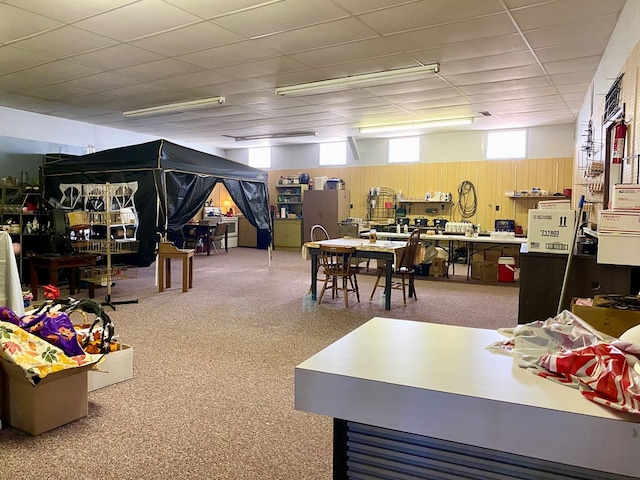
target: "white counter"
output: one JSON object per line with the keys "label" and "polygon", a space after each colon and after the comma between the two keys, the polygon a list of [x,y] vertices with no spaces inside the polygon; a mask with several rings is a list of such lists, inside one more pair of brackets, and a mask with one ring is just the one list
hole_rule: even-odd
{"label": "white counter", "polygon": [[296,367],[295,378],[295,405],[297,409],[350,421],[421,435],[613,473],[636,476],[640,473],[640,417],[619,412],[584,399],[577,390],[544,379],[514,365],[511,357],[490,352],[484,347],[504,338],[495,331],[381,318],[376,317]]}

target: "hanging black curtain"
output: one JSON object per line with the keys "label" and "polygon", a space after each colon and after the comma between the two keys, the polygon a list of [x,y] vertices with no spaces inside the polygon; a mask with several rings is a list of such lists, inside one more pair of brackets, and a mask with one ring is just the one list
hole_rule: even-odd
{"label": "hanging black curtain", "polygon": [[168,221],[168,232],[176,232],[181,230],[183,226],[189,222],[202,208],[217,182],[218,178],[211,176],[202,176],[188,173],[178,172],[166,172],[166,182]]}
{"label": "hanging black curtain", "polygon": [[268,207],[266,183],[257,183],[228,179],[223,179],[223,183],[230,195],[232,199],[249,222],[258,229],[261,234],[266,235],[270,244],[271,238],[271,232],[270,213]]}

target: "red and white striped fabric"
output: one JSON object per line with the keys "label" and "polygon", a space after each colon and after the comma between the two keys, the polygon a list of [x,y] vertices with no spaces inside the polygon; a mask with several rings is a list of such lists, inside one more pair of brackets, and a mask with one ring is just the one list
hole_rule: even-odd
{"label": "red and white striped fabric", "polygon": [[559,315],[542,322],[536,322],[500,331],[512,334],[511,339],[488,346],[492,350],[513,355],[519,366],[528,369],[540,376],[564,384],[578,388],[583,396],[595,402],[618,410],[640,414],[640,345],[610,337],[594,329],[588,324],[568,311],[564,311]]}

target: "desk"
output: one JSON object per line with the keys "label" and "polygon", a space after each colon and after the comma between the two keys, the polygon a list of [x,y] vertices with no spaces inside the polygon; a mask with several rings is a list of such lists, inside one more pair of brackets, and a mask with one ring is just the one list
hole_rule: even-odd
{"label": "desk", "polygon": [[70,269],[70,283],[69,290],[71,295],[75,294],[76,284],[79,274],[79,268],[84,267],[95,266],[96,262],[97,256],[93,254],[85,254],[80,253],[69,255],[40,255],[29,257],[31,290],[35,300],[37,300],[38,284],[38,270],[40,269],[49,271],[49,283],[58,287],[58,276],[59,270],[67,268]]}
{"label": "desk", "polygon": [[[467,245],[467,281],[470,277],[470,272],[472,260],[474,252],[480,250],[474,250],[474,245],[478,243],[504,245],[521,245],[527,242],[527,238],[520,237],[510,238],[494,238],[487,236],[473,237],[469,237],[462,235],[455,235],[439,234],[433,235],[421,234],[420,239],[424,242],[435,242],[437,246],[439,241],[444,241],[448,242],[449,263],[453,266],[455,274],[455,263],[452,258],[453,242],[465,242]],[[377,232],[378,238],[397,239],[408,239],[411,233]],[[368,233],[362,233],[363,237],[368,237]]]}
{"label": "desk", "polygon": [[315,242],[308,242],[303,245],[303,256],[307,257],[307,251],[311,258],[311,291],[312,299],[315,301],[317,297],[317,285],[318,255],[321,245],[348,247],[353,247],[356,249],[354,257],[358,258],[373,259],[384,259],[386,264],[385,273],[385,309],[390,311],[391,299],[391,283],[393,271],[392,267],[395,262],[396,256],[406,247],[406,242],[388,241],[379,240],[374,243],[355,238],[340,238]]}
{"label": "desk", "polygon": [[[186,224],[183,228],[183,235],[185,239],[192,238],[195,240],[195,246],[200,238],[206,238],[205,247],[206,254],[210,255],[211,240],[215,231],[216,225],[214,224]],[[228,230],[225,234],[225,251],[228,251]]]}
{"label": "desk", "polygon": [[[640,467],[640,438],[636,433],[640,428],[640,416],[616,411],[583,398],[578,390],[544,379],[514,365],[512,357],[490,352],[484,347],[505,338],[496,331],[376,317],[295,367],[295,409],[334,418],[334,479],[348,478],[347,463],[367,469],[374,461],[382,471],[394,457],[404,467],[416,469],[417,475],[404,472],[407,478],[445,478],[445,470],[449,478],[479,478],[478,469],[496,467],[481,478],[499,478],[492,473],[499,472],[506,478],[565,480],[567,469],[575,479],[619,479],[621,474],[637,478]],[[447,448],[434,452],[428,448],[433,444]],[[427,450],[437,457],[426,458],[419,456]],[[374,429],[378,448],[370,448],[373,443]],[[409,467],[402,458],[416,460]],[[444,468],[436,474],[429,468]],[[470,468],[476,475],[464,475]],[[607,473],[594,476],[594,470]],[[353,442],[349,449],[346,440]]]}

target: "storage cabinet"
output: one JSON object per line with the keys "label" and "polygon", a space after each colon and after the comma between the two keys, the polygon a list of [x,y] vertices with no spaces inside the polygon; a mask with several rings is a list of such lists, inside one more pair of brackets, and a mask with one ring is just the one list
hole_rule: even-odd
{"label": "storage cabinet", "polygon": [[243,217],[239,217],[238,222],[238,247],[257,247],[257,230],[247,219]]}
{"label": "storage cabinet", "polygon": [[277,249],[299,249],[302,245],[302,227],[303,223],[301,219],[274,219],[274,247]]}
{"label": "storage cabinet", "polygon": [[285,208],[287,214],[292,214],[298,216],[298,217],[302,215],[302,208],[304,196],[308,190],[308,184],[288,184],[284,185],[276,185],[277,199],[277,213],[280,214],[282,208]]}
{"label": "storage cabinet", "polygon": [[23,188],[19,186],[3,185],[0,189],[0,222],[3,228],[10,234],[12,242],[20,244],[20,253],[17,257],[17,262],[20,275],[22,277],[25,262],[29,256],[43,251],[45,240],[44,229],[49,218],[41,211],[41,195],[39,190],[34,190],[30,187]]}
{"label": "storage cabinet", "polygon": [[327,231],[331,238],[338,238],[339,234],[339,222],[346,220],[349,216],[350,207],[349,200],[349,193],[345,190],[309,190],[304,197],[302,215],[304,224],[303,229],[305,242],[310,241],[310,231],[312,226],[316,224],[322,225]]}

